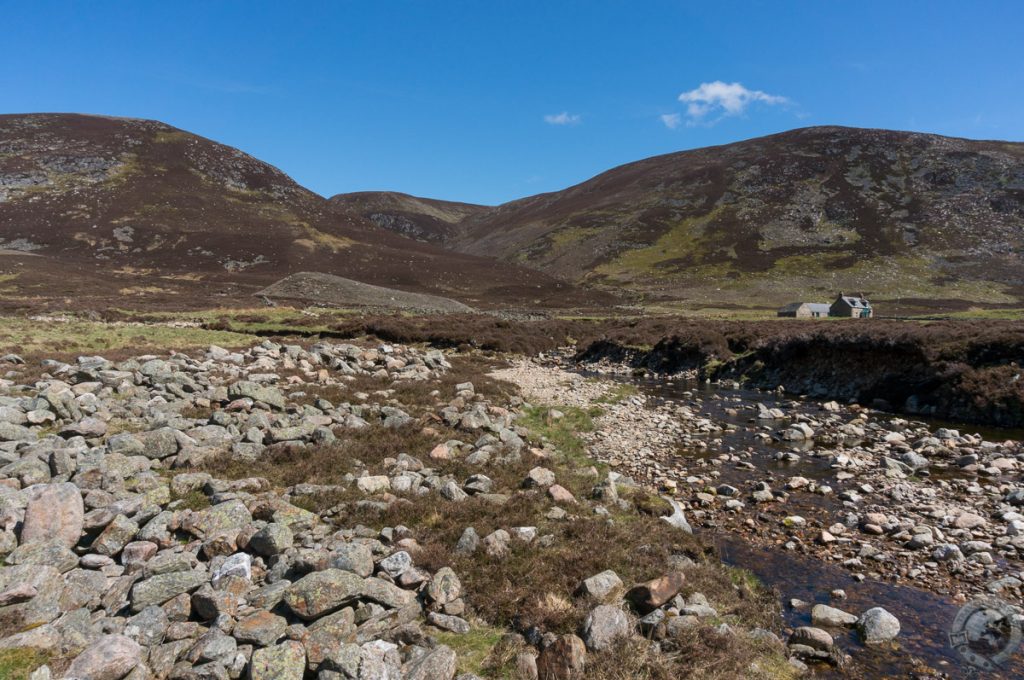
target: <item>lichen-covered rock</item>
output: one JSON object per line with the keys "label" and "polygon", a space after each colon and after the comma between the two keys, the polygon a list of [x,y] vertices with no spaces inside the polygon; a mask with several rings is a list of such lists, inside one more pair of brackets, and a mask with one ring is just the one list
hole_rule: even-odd
{"label": "lichen-covered rock", "polygon": [[233,636],[241,643],[247,643],[262,647],[271,645],[284,636],[288,625],[285,619],[268,611],[261,610],[239,619],[232,630]]}
{"label": "lichen-covered rock", "polygon": [[621,608],[610,605],[600,605],[588,614],[581,629],[581,637],[589,650],[603,651],[612,647],[616,641],[629,635],[631,631],[631,624],[629,618]]}
{"label": "lichen-covered rock", "polygon": [[406,664],[402,670],[404,680],[451,680],[455,675],[457,663],[456,653],[450,648],[444,645],[439,646]]}
{"label": "lichen-covered rock", "polygon": [[462,590],[461,582],[455,572],[450,567],[441,567],[434,575],[425,590],[425,594],[430,601],[439,605],[445,605],[456,600],[461,596]]}
{"label": "lichen-covered rock", "polygon": [[302,680],[305,672],[306,662],[305,650],[302,644],[296,641],[287,641],[280,644],[253,651],[249,674],[250,680]]}
{"label": "lichen-covered rock", "polygon": [[362,596],[364,589],[364,579],[351,572],[338,569],[327,569],[322,571],[310,573],[294,583],[285,591],[283,599],[288,608],[297,616],[303,619],[312,620],[336,610]]}
{"label": "lichen-covered rock", "polygon": [[129,674],[144,658],[144,650],[138,643],[123,635],[108,635],[102,637],[78,655],[72,662],[66,673],[67,677],[82,680],[120,680]]}
{"label": "lichen-covered rock", "polygon": [[191,592],[207,581],[205,575],[194,571],[176,571],[171,573],[159,574],[151,577],[137,583],[132,587],[130,596],[132,611],[139,612],[151,605],[160,605],[178,595]]}
{"label": "lichen-covered rock", "polygon": [[25,511],[25,517],[21,532],[21,544],[57,539],[69,548],[77,544],[83,531],[84,506],[81,492],[75,484],[69,483],[43,485],[27,489],[28,502]]}

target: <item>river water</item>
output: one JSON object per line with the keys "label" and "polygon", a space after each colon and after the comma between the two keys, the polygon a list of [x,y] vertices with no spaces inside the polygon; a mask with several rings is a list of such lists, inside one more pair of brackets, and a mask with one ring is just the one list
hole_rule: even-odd
{"label": "river water", "polygon": [[[967,677],[1024,678],[1024,650],[1018,650],[1001,671],[985,672],[965,662],[950,644],[949,636],[956,616],[963,604],[949,597],[912,586],[867,577],[862,581],[856,580],[851,572],[836,564],[796,554],[779,546],[759,546],[725,529],[704,531],[704,537],[716,545],[724,562],[748,570],[779,593],[784,623],[789,627],[811,625],[810,610],[814,603],[828,604],[856,614],[881,605],[901,621],[898,646],[869,647],[860,643],[855,632],[830,630],[839,646],[852,656],[852,662],[841,672],[821,663],[812,667],[818,677]],[[777,451],[792,449],[792,443],[764,442],[755,438],[749,424],[749,410],[733,416],[725,409],[758,401],[771,408],[793,402],[771,393],[657,379],[632,379],[628,380],[656,402],[689,403],[699,413],[720,423],[733,423],[736,429],[722,433],[722,448],[753,449],[754,474],[770,471],[784,478],[796,475],[828,482],[835,473],[822,458],[802,456],[798,463],[781,463],[774,458]],[[818,511],[842,510],[842,502],[834,497],[795,493],[787,504],[796,512],[813,504]],[[740,487],[753,473],[721,465],[719,481]],[[987,440],[1024,439],[1024,432],[987,429],[981,432]],[[710,457],[722,452],[713,448],[679,452],[680,457]],[[847,598],[837,601],[830,600],[832,589],[844,589]],[[810,603],[806,607],[792,608],[787,604],[794,598]],[[978,433],[977,427],[963,426],[961,432]],[[934,426],[957,427],[949,423],[930,423]]]}

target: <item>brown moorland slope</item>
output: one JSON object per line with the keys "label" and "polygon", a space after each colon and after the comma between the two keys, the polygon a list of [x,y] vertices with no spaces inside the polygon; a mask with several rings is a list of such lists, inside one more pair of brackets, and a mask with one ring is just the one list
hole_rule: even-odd
{"label": "brown moorland slope", "polygon": [[397,192],[379,191],[368,191],[334,195],[329,199],[332,207],[341,214],[357,214],[381,227],[416,240],[445,245],[459,236],[459,225],[468,218],[481,216],[490,210],[488,206],[423,198]]}
{"label": "brown moorland slope", "polygon": [[[879,298],[948,309],[975,305],[1019,305],[1024,293],[1024,143],[958,139],[918,133],[837,127],[812,127],[726,145],[668,154],[620,166],[566,190],[534,196],[468,215],[454,226],[457,234],[438,241],[460,252],[490,254],[597,288],[633,291],[648,299],[689,300],[693,305],[771,308],[795,299],[829,299],[835,290],[863,290]],[[402,220],[413,220],[406,205]]]}
{"label": "brown moorland slope", "polygon": [[575,306],[607,300],[535,270],[444,250],[401,237],[358,216],[338,213],[320,196],[298,185],[281,171],[238,150],[155,121],[74,114],[0,115],[0,282],[4,307],[205,307],[252,302],[252,293],[291,273],[316,270],[377,285],[456,298],[476,307],[504,305]]}

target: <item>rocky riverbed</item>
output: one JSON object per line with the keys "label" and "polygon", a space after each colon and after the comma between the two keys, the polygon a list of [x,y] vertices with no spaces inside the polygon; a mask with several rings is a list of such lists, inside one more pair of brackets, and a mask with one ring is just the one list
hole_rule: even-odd
{"label": "rocky riverbed", "polygon": [[949,428],[937,428],[856,405],[788,399],[779,394],[740,389],[739,385],[698,385],[686,375],[650,380],[622,379],[630,370],[614,365],[578,365],[558,359],[545,361],[523,361],[498,375],[521,385],[527,397],[545,403],[601,410],[592,431],[583,433],[591,456],[610,465],[613,470],[677,500],[694,528],[705,533],[735,536],[750,544],[816,560],[849,572],[852,584],[865,580],[907,584],[942,595],[948,601],[959,604],[977,596],[996,596],[1013,603],[1020,603],[1024,563],[1024,490],[1021,479],[1024,451],[1019,440],[993,439]]}
{"label": "rocky riverbed", "polygon": [[12,677],[118,680],[226,678],[317,680],[523,678],[618,678],[625,667],[657,678],[713,672],[764,678],[794,677],[806,669],[803,662],[827,654],[818,640],[785,649],[773,600],[710,557],[679,512],[663,516],[643,490],[617,474],[606,476],[560,449],[558,418],[526,405],[509,384],[493,381],[466,357],[396,345],[318,343],[307,347],[266,342],[245,350],[209,349],[115,360],[93,355],[66,361],[0,357],[0,622],[0,671]]}

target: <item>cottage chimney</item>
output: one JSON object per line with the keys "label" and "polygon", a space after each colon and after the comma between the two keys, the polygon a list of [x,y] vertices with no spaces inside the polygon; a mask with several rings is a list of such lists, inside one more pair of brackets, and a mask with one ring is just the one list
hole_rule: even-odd
{"label": "cottage chimney", "polygon": [[860,294],[859,292],[859,297],[864,300],[866,300],[867,299],[865,294],[862,291]]}

